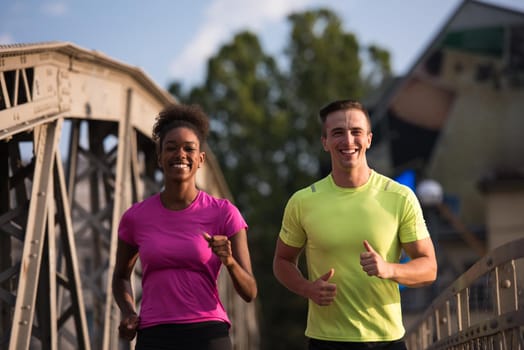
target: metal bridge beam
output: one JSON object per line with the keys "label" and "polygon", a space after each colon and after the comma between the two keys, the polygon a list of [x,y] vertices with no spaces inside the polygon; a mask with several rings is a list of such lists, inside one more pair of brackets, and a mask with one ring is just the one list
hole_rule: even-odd
{"label": "metal bridge beam", "polygon": [[[175,99],[159,88],[140,70],[113,60],[97,52],[87,51],[67,43],[49,43],[36,45],[0,46],[0,207],[0,349],[28,349],[34,346],[43,349],[127,349],[131,344],[118,339],[117,331],[120,315],[112,297],[111,276],[114,269],[118,223],[123,211],[133,203],[159,190],[161,185],[154,144],[150,137],[154,117],[162,107],[169,103],[176,103]],[[257,349],[259,342],[254,303],[246,304],[236,294],[226,274],[221,274],[219,285],[224,304],[235,326],[231,333],[235,349]],[[208,160],[197,176],[198,186],[218,197],[231,197],[211,150],[207,150]],[[137,304],[141,301],[139,263],[134,275]]]}

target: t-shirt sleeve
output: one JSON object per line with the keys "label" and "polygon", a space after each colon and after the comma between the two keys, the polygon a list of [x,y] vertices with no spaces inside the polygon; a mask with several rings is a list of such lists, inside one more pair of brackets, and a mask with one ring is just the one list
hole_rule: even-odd
{"label": "t-shirt sleeve", "polygon": [[224,200],[224,219],[222,227],[222,234],[228,237],[232,236],[238,232],[243,229],[247,230],[248,226],[247,223],[237,207],[228,200]]}
{"label": "t-shirt sleeve", "polygon": [[118,229],[118,238],[131,245],[136,247],[137,245],[135,239],[132,221],[132,213],[131,215],[132,210],[128,209],[123,215],[120,221]]}
{"label": "t-shirt sleeve", "polygon": [[420,204],[416,196],[412,190],[408,188],[404,204],[404,212],[400,227],[400,241],[403,243],[409,243],[429,237],[429,233]]}
{"label": "t-shirt sleeve", "polygon": [[307,238],[306,234],[301,224],[300,215],[300,210],[299,201],[296,194],[291,197],[286,205],[283,216],[281,229],[279,234],[279,238],[286,244],[290,246],[298,248],[302,247],[305,243]]}

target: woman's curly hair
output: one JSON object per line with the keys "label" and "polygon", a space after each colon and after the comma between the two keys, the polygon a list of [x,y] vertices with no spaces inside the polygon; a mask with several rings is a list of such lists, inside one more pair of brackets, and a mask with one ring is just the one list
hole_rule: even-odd
{"label": "woman's curly hair", "polygon": [[186,127],[194,131],[198,138],[201,146],[206,142],[209,131],[209,119],[207,115],[199,105],[194,104],[190,105],[182,104],[173,104],[166,107],[159,113],[153,126],[152,137],[157,146],[157,151],[161,151],[163,141],[167,133],[174,128],[182,127]]}

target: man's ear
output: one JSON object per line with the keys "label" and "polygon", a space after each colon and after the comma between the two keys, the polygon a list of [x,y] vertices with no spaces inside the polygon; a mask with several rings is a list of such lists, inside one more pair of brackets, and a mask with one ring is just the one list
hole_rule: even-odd
{"label": "man's ear", "polygon": [[326,144],[327,141],[325,137],[323,136],[320,137],[321,141],[324,151],[329,152],[329,151]]}

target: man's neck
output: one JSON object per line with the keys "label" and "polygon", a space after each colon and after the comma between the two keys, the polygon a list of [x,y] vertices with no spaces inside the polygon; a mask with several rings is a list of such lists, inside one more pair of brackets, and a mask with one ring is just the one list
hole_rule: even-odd
{"label": "man's neck", "polygon": [[371,175],[372,170],[367,166],[357,169],[352,169],[348,172],[339,171],[337,172],[333,170],[332,175],[334,181],[337,186],[349,188],[354,188],[359,187],[367,183]]}

